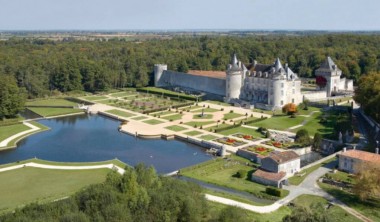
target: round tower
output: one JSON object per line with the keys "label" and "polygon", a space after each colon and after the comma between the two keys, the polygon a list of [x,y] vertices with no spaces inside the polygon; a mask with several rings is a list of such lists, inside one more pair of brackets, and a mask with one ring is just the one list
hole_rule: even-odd
{"label": "round tower", "polygon": [[163,85],[160,80],[164,71],[167,70],[167,65],[165,64],[155,64],[154,67],[154,85],[155,87],[159,87]]}
{"label": "round tower", "polygon": [[227,70],[226,73],[226,101],[230,101],[232,99],[239,99],[240,97],[241,90],[242,86],[242,80],[243,70],[237,59],[235,53],[232,58],[231,64],[229,65]]}
{"label": "round tower", "polygon": [[286,91],[287,93],[286,85],[287,87],[285,72],[279,59],[277,57],[277,60],[276,60],[272,71],[273,73],[272,88],[273,86],[273,95],[272,100],[273,100],[272,104],[275,110],[276,109],[281,109],[286,102]]}

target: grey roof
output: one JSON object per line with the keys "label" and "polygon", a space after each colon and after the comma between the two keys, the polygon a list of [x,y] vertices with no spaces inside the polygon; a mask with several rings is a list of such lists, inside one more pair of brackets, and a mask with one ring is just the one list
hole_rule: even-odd
{"label": "grey roof", "polygon": [[283,69],[281,62],[279,58],[277,58],[274,65],[275,67],[275,71],[277,72],[281,69]]}
{"label": "grey roof", "polygon": [[336,65],[332,59],[330,59],[332,58],[328,56],[326,59],[321,65],[319,69],[324,69],[332,71],[338,69]]}
{"label": "grey roof", "polygon": [[238,61],[235,53],[234,52],[231,62],[232,65],[237,65]]}

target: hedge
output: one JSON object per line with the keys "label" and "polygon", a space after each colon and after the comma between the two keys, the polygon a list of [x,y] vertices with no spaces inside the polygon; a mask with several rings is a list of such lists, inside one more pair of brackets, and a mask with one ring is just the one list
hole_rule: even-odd
{"label": "hedge", "polygon": [[[137,88],[136,91],[141,92],[146,92],[154,94],[162,95],[175,98],[179,98],[188,100],[192,100],[196,101],[198,99],[194,96],[183,94],[181,94],[176,92],[172,92],[168,90],[159,89],[149,88]],[[201,101],[201,98],[199,98],[199,101]]]}
{"label": "hedge", "polygon": [[284,191],[284,190],[278,188],[272,187],[268,187],[270,186],[266,187],[266,193],[273,196],[282,197],[284,194],[285,196]]}

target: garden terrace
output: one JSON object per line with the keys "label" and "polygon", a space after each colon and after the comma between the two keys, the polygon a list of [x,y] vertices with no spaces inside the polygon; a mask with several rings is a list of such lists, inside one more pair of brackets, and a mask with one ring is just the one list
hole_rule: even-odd
{"label": "garden terrace", "polygon": [[244,139],[245,140],[252,141],[256,141],[260,139],[254,137],[251,135],[239,133],[235,133],[237,134],[233,134],[232,136]]}
{"label": "garden terrace", "polygon": [[262,156],[267,156],[275,150],[271,148],[268,148],[257,145],[252,145],[254,146],[250,146],[242,148],[244,150],[258,154]]}
{"label": "garden terrace", "polygon": [[240,146],[245,144],[247,143],[236,139],[235,139],[227,137],[222,137],[224,138],[221,138],[213,140],[213,141],[224,144],[235,147]]}

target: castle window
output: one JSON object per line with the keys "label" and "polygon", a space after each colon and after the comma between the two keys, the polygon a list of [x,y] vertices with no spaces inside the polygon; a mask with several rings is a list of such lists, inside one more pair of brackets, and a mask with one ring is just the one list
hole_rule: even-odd
{"label": "castle window", "polygon": [[281,100],[281,105],[283,105],[283,100]]}
{"label": "castle window", "polygon": [[292,98],[292,103],[294,103],[294,98]]}
{"label": "castle window", "polygon": [[295,89],[292,89],[292,93],[295,94]]}
{"label": "castle window", "polygon": [[281,96],[284,96],[284,92],[285,91],[281,90]]}
{"label": "castle window", "polygon": [[284,83],[281,83],[281,88],[284,88]]}
{"label": "castle window", "polygon": [[295,81],[294,80],[292,84],[293,84],[294,87],[295,85]]}

